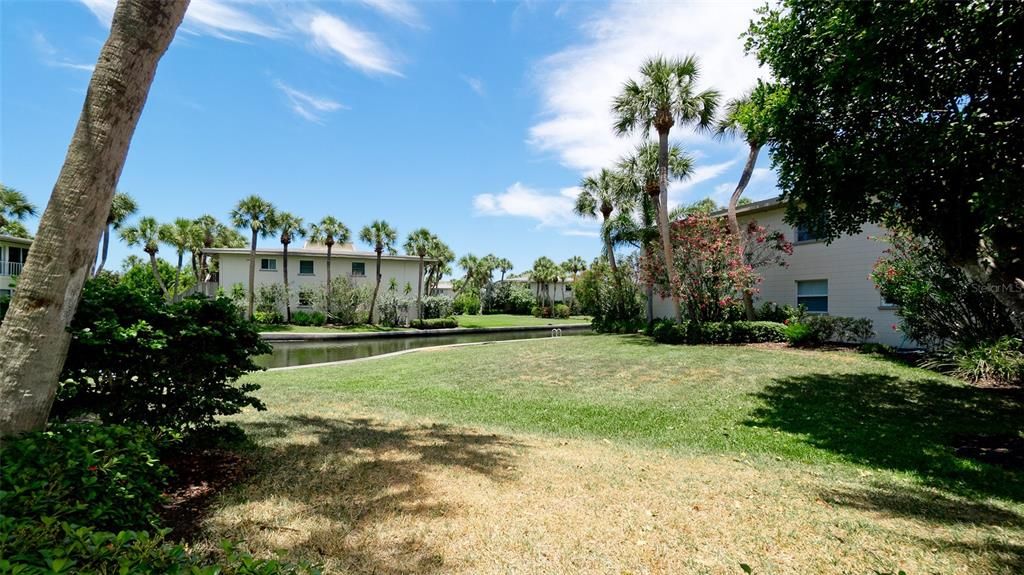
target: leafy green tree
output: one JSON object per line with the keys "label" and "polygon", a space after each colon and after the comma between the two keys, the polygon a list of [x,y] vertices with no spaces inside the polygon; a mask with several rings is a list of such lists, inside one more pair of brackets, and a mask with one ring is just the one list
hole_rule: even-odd
{"label": "leafy green tree", "polygon": [[103,233],[100,254],[100,259],[93,275],[96,276],[103,270],[108,255],[109,243],[111,229],[118,231],[123,227],[128,218],[135,214],[138,210],[138,204],[129,194],[117,191],[113,196],[111,207]]}
{"label": "leafy green tree", "polygon": [[427,228],[419,228],[409,234],[405,243],[404,248],[407,254],[416,256],[419,260],[417,292],[417,318],[423,320],[423,312],[422,299],[424,272],[424,260],[430,251],[432,243],[436,238]]}
{"label": "leafy green tree", "polygon": [[374,314],[382,278],[381,266],[382,254],[386,250],[391,254],[395,253],[394,244],[397,240],[397,231],[384,220],[374,220],[371,224],[364,226],[360,232],[360,240],[371,246],[376,254],[376,281],[369,312],[370,323],[374,323]]}
{"label": "leafy green tree", "polygon": [[[156,297],[163,297],[163,292],[154,275],[150,263],[134,255],[129,255],[122,263],[120,277],[120,282],[130,289],[142,293],[150,294]],[[158,273],[164,285],[170,285],[174,282],[176,273],[173,265],[161,258],[157,258],[157,267]],[[183,289],[189,289],[193,284],[187,275],[182,278]],[[99,277],[108,275],[104,274]]]}
{"label": "leafy green tree", "polygon": [[560,267],[552,260],[546,256],[542,256],[535,261],[530,272],[530,278],[537,286],[539,299],[542,290],[548,306],[552,305],[552,299],[550,291],[550,284],[558,281],[559,275],[563,273]]}
{"label": "leafy green tree", "polygon": [[21,222],[26,218],[37,214],[37,209],[35,205],[31,204],[23,193],[11,187],[0,184],[0,233],[20,237],[29,238],[27,230]]}
{"label": "leafy green tree", "polygon": [[[310,225],[308,237],[312,242],[325,244],[327,251],[326,274],[325,294],[329,295],[333,289],[331,281],[331,263],[333,246],[337,243],[345,244],[349,241],[351,232],[346,225],[332,216],[326,216],[318,223]],[[325,297],[325,312],[329,317],[331,313],[331,301],[335,298]]]}
{"label": "leafy green tree", "polygon": [[788,96],[770,116],[772,135],[771,155],[786,200],[788,221],[810,227],[828,239],[859,231],[866,222],[881,222],[891,229],[906,229],[929,242],[950,263],[990,289],[1015,320],[1018,331],[1024,331],[1024,209],[1020,188],[1024,177],[1024,61],[1021,32],[1024,28],[1024,2],[894,2],[847,0],[787,0],[776,7],[763,9],[747,32],[747,48],[766,64]]}
{"label": "leafy green tree", "polygon": [[[619,96],[615,98],[613,109],[616,119],[614,127],[618,134],[640,133],[647,138],[652,128],[657,131],[659,151],[658,158],[658,210],[659,226],[665,261],[673,261],[668,212],[669,150],[669,132],[674,125],[692,125],[698,130],[711,131],[720,95],[714,90],[698,91],[699,65],[695,56],[689,56],[681,59],[652,58],[646,61],[640,71],[643,80],[639,83],[631,79],[626,82]],[[682,322],[680,299],[673,297],[676,321]],[[673,283],[679,283],[678,273],[670,271]]]}
{"label": "leafy green tree", "polygon": [[621,174],[613,170],[603,169],[595,176],[586,176],[580,183],[581,192],[577,195],[574,211],[577,215],[585,217],[596,218],[599,212],[602,217],[602,237],[609,263],[613,270],[617,269],[613,245],[609,235],[608,221],[615,208],[628,209],[624,204],[630,200],[624,189],[626,185]]}
{"label": "leafy green tree", "polygon": [[253,318],[255,291],[256,248],[258,236],[266,238],[274,232],[273,227],[276,210],[270,202],[256,195],[251,195],[239,201],[231,213],[232,224],[237,228],[251,230],[251,236],[248,287],[248,297],[247,318]]}
{"label": "leafy green tree", "polygon": [[192,220],[178,217],[172,224],[162,224],[157,231],[160,241],[173,247],[177,255],[177,262],[174,286],[171,296],[173,301],[177,301],[181,285],[181,275],[184,253],[194,246],[194,239],[197,235],[197,231]]}
{"label": "leafy green tree", "polygon": [[288,246],[295,238],[300,237],[306,234],[302,219],[288,212],[278,212],[275,216],[274,228],[280,233],[280,239],[283,249],[284,296],[286,311],[285,319],[286,323],[291,323],[291,315],[288,273]]}
{"label": "leafy green tree", "polygon": [[156,219],[151,217],[143,217],[133,226],[124,227],[120,231],[121,238],[131,247],[142,247],[143,251],[149,256],[150,263],[153,276],[163,296],[166,297],[168,293],[165,283],[159,272],[157,261],[157,255],[159,251],[160,235],[160,226]]}
{"label": "leafy green tree", "polygon": [[450,274],[452,270],[451,264],[455,261],[455,254],[448,245],[435,236],[431,241],[428,253],[430,260],[426,265],[426,291],[429,295],[436,290],[440,281],[446,274]]}

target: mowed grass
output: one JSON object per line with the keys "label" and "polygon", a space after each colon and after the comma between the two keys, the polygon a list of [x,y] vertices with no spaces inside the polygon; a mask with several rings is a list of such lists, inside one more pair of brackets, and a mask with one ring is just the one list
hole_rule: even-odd
{"label": "mowed grass", "polygon": [[574,324],[589,324],[591,318],[584,316],[574,316],[567,319],[553,318],[538,318],[531,316],[504,314],[493,314],[489,315],[456,315],[459,327],[474,328],[503,327],[520,327]]}
{"label": "mowed grass", "polygon": [[259,394],[270,410],[235,417],[260,444],[261,469],[252,482],[224,499],[207,524],[210,545],[221,537],[242,537],[261,553],[281,548],[323,563],[331,573],[738,573],[741,561],[761,573],[868,573],[905,570],[909,573],[1024,573],[1024,479],[1019,473],[956,456],[960,436],[1022,434],[1019,393],[973,388],[931,373],[858,354],[747,347],[662,347],[632,336],[582,336],[444,349],[340,366],[260,373],[246,379],[263,385]]}

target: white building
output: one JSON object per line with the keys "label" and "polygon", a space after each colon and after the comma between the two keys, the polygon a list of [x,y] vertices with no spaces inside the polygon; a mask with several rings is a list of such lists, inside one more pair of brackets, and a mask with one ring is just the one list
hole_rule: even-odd
{"label": "white building", "polygon": [[[805,230],[798,230],[783,221],[785,206],[778,197],[745,205],[738,209],[738,217],[741,228],[752,219],[772,230],[781,231],[793,245],[793,254],[787,258],[788,267],[771,266],[757,270],[763,278],[754,304],[770,301],[778,304],[805,305],[810,312],[871,319],[877,336],[873,341],[900,347],[914,346],[913,342],[906,341],[902,333],[892,328],[898,322],[895,307],[884,302],[869,276],[876,261],[882,256],[887,244],[879,240],[887,231],[876,225],[866,224],[860,234],[841,236],[829,244],[815,238]],[[659,317],[674,317],[671,300],[655,298],[655,315]],[[713,215],[724,215],[723,211]]]}
{"label": "white building", "polygon": [[33,240],[5,235],[0,235],[0,297],[5,296],[10,297],[13,293],[16,276],[20,275],[30,247]]}
{"label": "white building", "polygon": [[[322,288],[326,284],[327,262],[326,246],[308,243],[302,248],[288,249],[288,278],[293,310],[310,310],[312,302],[301,296],[303,292]],[[204,290],[208,293],[214,293],[218,287],[229,293],[236,283],[248,289],[249,260],[250,254],[249,248],[212,248],[206,251],[216,263],[217,272]],[[333,247],[331,255],[331,279],[344,277],[359,285],[374,286],[376,279],[376,253],[356,251],[352,244],[338,244]],[[419,267],[419,258],[415,256],[385,255],[381,256],[381,291],[387,290],[393,278],[400,293],[405,293],[407,286],[411,288],[412,298],[416,295]],[[278,245],[273,247],[257,247],[256,254],[255,290],[259,290],[260,286],[284,283],[282,246]]]}

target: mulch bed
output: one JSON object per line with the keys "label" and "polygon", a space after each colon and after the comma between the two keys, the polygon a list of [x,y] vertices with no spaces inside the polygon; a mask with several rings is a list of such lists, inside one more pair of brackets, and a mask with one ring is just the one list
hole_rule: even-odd
{"label": "mulch bed", "polygon": [[217,449],[204,450],[173,455],[163,461],[173,472],[165,493],[166,501],[161,512],[164,525],[172,529],[171,538],[187,542],[194,540],[201,530],[201,524],[216,495],[247,478],[253,471],[251,461],[234,452]]}

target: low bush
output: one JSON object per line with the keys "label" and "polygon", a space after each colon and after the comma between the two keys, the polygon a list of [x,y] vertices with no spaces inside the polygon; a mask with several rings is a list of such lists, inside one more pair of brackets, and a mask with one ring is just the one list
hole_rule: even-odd
{"label": "low bush", "polygon": [[787,330],[787,336],[791,344],[798,346],[814,346],[826,343],[841,343],[862,344],[874,336],[873,323],[870,319],[822,315],[810,315],[799,321],[790,321],[789,326],[793,329]]}
{"label": "low bush", "polygon": [[464,292],[456,296],[453,302],[453,313],[457,314],[472,315],[476,315],[480,313],[481,303],[479,296],[469,292]]}
{"label": "low bush", "polygon": [[817,340],[815,334],[809,325],[797,322],[791,322],[785,326],[784,334],[787,340],[791,345],[799,347],[815,345],[820,345],[821,341]]}
{"label": "low bush", "polygon": [[934,353],[921,366],[947,373],[952,376],[976,383],[981,382],[1008,384],[1024,384],[1024,341],[1015,337],[1003,337],[998,340],[971,345],[959,344]]}
{"label": "low bush", "polygon": [[573,286],[574,299],[578,302],[580,312],[593,316],[592,325],[596,331],[612,333],[634,333],[643,326],[644,319],[645,299],[636,283],[636,274],[626,266],[620,266],[614,274],[606,262],[598,260],[587,270],[583,272]]}
{"label": "low bush", "polygon": [[377,307],[377,324],[387,327],[397,327],[405,324],[409,313],[410,303],[408,297],[399,294],[396,289],[389,289],[380,296]]}
{"label": "low bush", "polygon": [[571,316],[571,311],[570,307],[564,304],[560,303],[554,306],[552,313],[555,318],[567,319]]}
{"label": "low bush", "polygon": [[446,318],[452,315],[454,306],[453,298],[441,295],[429,296],[422,298],[423,314],[423,319],[433,319]]}
{"label": "low bush", "polygon": [[502,313],[522,315],[529,314],[533,306],[537,304],[537,299],[534,293],[526,286],[520,283],[503,282],[498,284],[488,293],[489,297],[485,307],[487,313]]}
{"label": "low bush", "polygon": [[271,325],[282,324],[285,320],[284,315],[277,311],[253,311],[253,321],[258,324]]}
{"label": "low bush", "polygon": [[267,321],[255,320],[259,323],[283,323],[284,317],[279,311],[285,307],[287,296],[283,284],[264,284],[257,288],[254,300],[254,320],[259,312],[264,317],[277,321]]}
{"label": "low bush", "polygon": [[805,318],[807,314],[805,306],[792,306],[788,304],[780,305],[774,302],[766,301],[756,309],[756,315],[758,320],[763,321],[768,321],[780,323],[787,323],[798,322]]}
{"label": "low bush", "polygon": [[316,310],[324,312],[330,322],[343,325],[359,324],[369,322],[368,310],[372,289],[369,285],[357,285],[348,277],[336,277],[331,280],[329,286],[325,286],[313,292],[310,300]]}
{"label": "low bush", "polygon": [[654,324],[649,334],[659,343],[680,344],[724,344],[782,342],[786,341],[786,326],[780,323],[760,321],[712,322],[699,323],[685,322],[678,324],[668,320],[662,320]]}
{"label": "low bush", "polygon": [[531,315],[538,318],[548,318],[552,317],[553,311],[553,307],[543,306],[534,306],[531,309]]}
{"label": "low bush", "polygon": [[458,327],[458,321],[454,318],[449,317],[445,318],[435,318],[420,320],[414,320],[410,322],[410,327],[417,329],[434,329],[453,328]]}
{"label": "low bush", "polygon": [[86,283],[76,314],[70,327],[71,341],[51,417],[59,420],[85,416],[94,416],[109,424],[140,424],[154,429],[167,428],[185,433],[215,424],[218,416],[239,413],[244,407],[265,408],[252,393],[259,387],[251,383],[233,385],[242,374],[260,369],[251,357],[270,352],[270,346],[261,339],[253,324],[243,318],[237,306],[227,298],[188,297],[180,302],[168,303],[147,293],[137,292],[111,279],[97,278]]}
{"label": "low bush", "polygon": [[169,470],[157,460],[158,445],[156,436],[146,428],[91,424],[53,424],[48,431],[30,433],[4,442],[0,450],[0,508],[7,517],[36,520],[43,517],[104,529],[139,529],[155,526],[157,519],[156,512],[162,500],[162,492]]}
{"label": "low bush", "polygon": [[292,322],[294,325],[305,326],[323,326],[326,322],[326,316],[324,313],[317,311],[311,312],[301,311],[297,311],[292,314]]}

